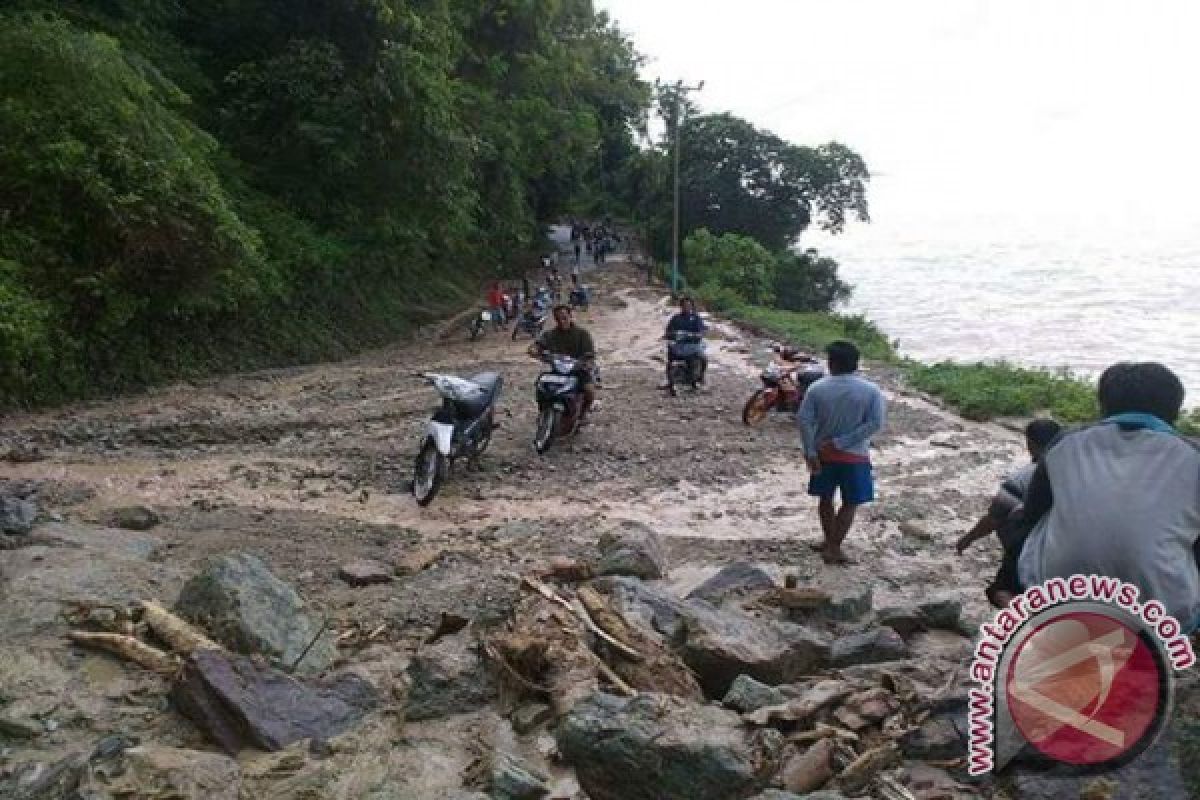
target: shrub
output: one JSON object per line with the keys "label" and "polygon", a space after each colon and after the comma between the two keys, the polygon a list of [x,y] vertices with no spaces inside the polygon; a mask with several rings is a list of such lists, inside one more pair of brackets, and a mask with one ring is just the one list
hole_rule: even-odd
{"label": "shrub", "polygon": [[1094,420],[1099,412],[1093,385],[1068,373],[1018,367],[1007,363],[987,363],[965,364],[944,362],[932,365],[909,363],[906,370],[909,381],[914,387],[942,398],[968,418],[982,420],[997,416],[1025,416],[1049,411],[1060,422],[1077,423]]}

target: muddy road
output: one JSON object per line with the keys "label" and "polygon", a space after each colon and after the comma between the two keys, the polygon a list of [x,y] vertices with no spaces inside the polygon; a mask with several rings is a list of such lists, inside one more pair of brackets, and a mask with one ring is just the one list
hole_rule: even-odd
{"label": "muddy road", "polygon": [[[718,322],[710,348],[709,387],[671,399],[657,388],[663,372],[661,333],[670,312],[660,291],[640,288],[634,271],[620,261],[586,277],[595,288],[595,305],[577,321],[594,332],[604,381],[593,424],[541,457],[533,451],[533,381],[539,366],[505,332],[471,343],[463,330],[442,341],[411,342],[338,363],[238,375],[84,407],[7,418],[0,429],[0,480],[37,489],[43,520],[17,548],[0,551],[0,690],[7,713],[44,722],[44,734],[0,748],[0,765],[48,759],[114,731],[173,746],[204,747],[197,731],[167,708],[156,678],[132,672],[110,658],[68,647],[62,612],[76,604],[127,604],[147,597],[169,604],[207,556],[235,551],[257,554],[335,631],[387,627],[372,648],[342,650],[342,662],[400,670],[408,653],[446,611],[481,620],[505,615],[518,593],[516,577],[552,556],[590,553],[598,524],[623,518],[646,523],[665,537],[673,586],[687,589],[730,561],[743,560],[830,584],[871,584],[877,607],[949,591],[961,595],[968,618],[984,614],[983,590],[998,558],[999,548],[983,542],[962,559],[953,552],[954,539],[976,519],[1001,476],[1024,458],[1019,435],[1003,427],[966,422],[905,391],[887,370],[867,370],[889,393],[890,425],[875,443],[879,501],[862,512],[846,548],[854,565],[827,568],[807,546],[820,537],[791,418],[778,416],[751,430],[739,419],[770,345]],[[426,369],[466,374],[487,369],[504,374],[501,426],[479,472],[459,468],[429,509],[419,509],[406,489],[414,456],[436,395],[415,373]],[[359,777],[334,780],[346,797],[408,758],[412,797],[458,783],[467,735],[451,726],[386,728],[378,721],[368,732],[389,748],[382,762],[355,756]],[[416,573],[383,586],[352,589],[335,576],[340,564],[359,558],[415,564]],[[146,533],[110,527],[113,509],[135,505],[153,507],[163,522]]]}

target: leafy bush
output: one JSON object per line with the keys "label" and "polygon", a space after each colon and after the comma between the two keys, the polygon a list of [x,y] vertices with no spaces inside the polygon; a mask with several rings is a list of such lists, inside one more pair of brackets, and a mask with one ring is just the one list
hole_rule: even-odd
{"label": "leafy bush", "polygon": [[750,304],[767,305],[772,304],[775,266],[774,257],[760,244],[752,238],[735,234],[713,235],[706,229],[700,229],[687,237],[683,244],[683,252],[686,265],[685,274],[690,285],[721,287],[735,292]]}
{"label": "leafy bush", "polygon": [[1086,422],[1096,419],[1099,413],[1093,385],[1067,373],[1025,368],[1005,363],[960,364],[951,362],[943,362],[932,365],[908,363],[906,369],[909,381],[914,387],[942,398],[968,418],[982,420],[997,416],[1025,416],[1048,411],[1061,422],[1070,423]]}
{"label": "leafy bush", "polygon": [[735,291],[727,287],[721,286],[715,283],[708,283],[694,290],[690,290],[700,305],[704,308],[715,312],[726,313],[745,305],[745,299]]}
{"label": "leafy bush", "polygon": [[835,340],[852,340],[860,349],[864,357],[882,361],[895,360],[895,353],[886,336],[869,320],[862,316],[837,314],[825,312],[796,312],[750,306],[733,309],[731,315],[734,319],[757,328],[774,336],[813,350],[820,350]]}
{"label": "leafy bush", "polygon": [[776,307],[793,311],[831,311],[850,298],[852,288],[837,277],[838,264],[834,259],[820,256],[814,249],[800,254],[789,252],[778,257],[776,261],[774,290]]}

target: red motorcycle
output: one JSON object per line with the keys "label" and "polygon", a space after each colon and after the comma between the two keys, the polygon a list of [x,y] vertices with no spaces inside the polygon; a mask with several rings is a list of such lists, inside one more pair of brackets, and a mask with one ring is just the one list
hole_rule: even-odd
{"label": "red motorcycle", "polygon": [[808,387],[824,376],[825,372],[815,359],[793,348],[776,346],[775,351],[784,362],[798,365],[793,368],[785,368],[774,362],[767,365],[760,377],[763,387],[754,392],[744,406],[742,416],[744,424],[751,426],[759,425],[772,411],[793,414],[798,411]]}

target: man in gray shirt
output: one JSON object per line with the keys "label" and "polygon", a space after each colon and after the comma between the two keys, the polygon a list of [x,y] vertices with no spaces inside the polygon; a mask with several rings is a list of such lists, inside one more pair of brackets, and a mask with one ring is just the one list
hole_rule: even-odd
{"label": "man in gray shirt", "polygon": [[1067,578],[1076,574],[1115,577],[1140,588],[1142,602],[1155,598],[1190,632],[1200,623],[1200,574],[1195,553],[1200,532],[1200,445],[1179,435],[1172,425],[1181,413],[1184,396],[1183,384],[1168,368],[1156,363],[1120,363],[1105,370],[1098,384],[1099,402],[1105,418],[1099,423],[1064,435],[1044,456],[1033,476],[1024,507],[1026,524],[1032,527],[1017,564],[1021,583],[1027,588],[1053,578]]}
{"label": "man in gray shirt", "polygon": [[[860,352],[852,342],[835,341],[826,348],[830,375],[817,381],[808,388],[797,417],[810,476],[808,494],[819,497],[818,512],[824,540],[817,548],[828,565],[849,563],[841,547],[853,523],[857,507],[874,499],[873,479],[869,451],[871,437],[884,427],[886,412],[885,399],[879,387],[857,374]],[[841,508],[835,508],[834,496],[841,492]]]}

